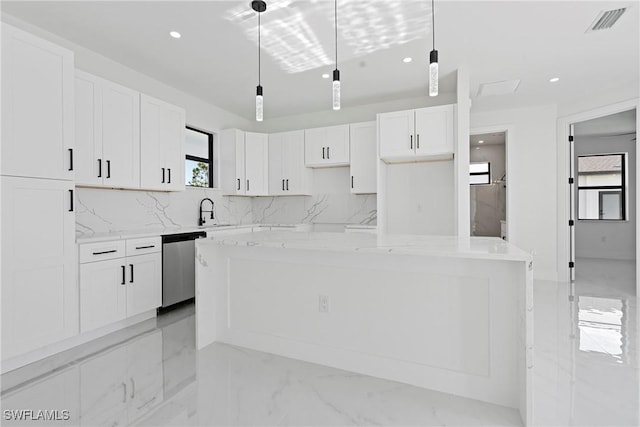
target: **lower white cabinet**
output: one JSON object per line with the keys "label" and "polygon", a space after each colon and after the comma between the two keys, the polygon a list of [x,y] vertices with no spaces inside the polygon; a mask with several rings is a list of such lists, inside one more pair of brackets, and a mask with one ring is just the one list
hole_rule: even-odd
{"label": "lower white cabinet", "polygon": [[85,332],[105,326],[159,307],[162,301],[162,259],[160,237],[136,239],[84,244],[80,246],[80,331]]}
{"label": "lower white cabinet", "polygon": [[2,356],[3,360],[27,353],[76,335],[78,330],[77,254],[75,238],[74,184],[68,181],[1,176],[0,180],[2,212],[1,224],[2,232],[1,244],[2,248],[1,294]]}

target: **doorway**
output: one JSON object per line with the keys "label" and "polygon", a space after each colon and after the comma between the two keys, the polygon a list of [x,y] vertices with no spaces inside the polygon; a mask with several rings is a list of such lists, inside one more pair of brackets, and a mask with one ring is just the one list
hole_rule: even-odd
{"label": "doorway", "polygon": [[470,194],[470,231],[472,236],[499,237],[507,240],[507,224],[506,220],[507,208],[506,145],[506,131],[470,135],[470,157],[469,172]]}

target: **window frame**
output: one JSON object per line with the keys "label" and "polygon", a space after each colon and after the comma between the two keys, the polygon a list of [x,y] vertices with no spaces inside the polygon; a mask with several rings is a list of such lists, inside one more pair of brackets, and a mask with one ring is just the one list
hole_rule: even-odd
{"label": "window frame", "polygon": [[201,130],[188,125],[184,127],[189,130],[203,134],[208,136],[208,150],[209,158],[204,158],[197,156],[190,155],[185,153],[185,163],[187,159],[188,160],[206,163],[209,165],[208,170],[208,174],[209,184],[207,187],[203,187],[195,186],[185,183],[185,186],[191,188],[214,188],[214,173],[213,169],[214,163],[213,155],[214,151],[213,137],[213,133]]}
{"label": "window frame", "polygon": [[474,164],[486,164],[487,166],[487,172],[470,172],[469,170],[469,176],[481,176],[486,175],[488,179],[486,183],[470,183],[470,185],[487,185],[491,184],[491,162],[487,161],[482,161],[480,162],[470,162],[469,165],[470,166]]}
{"label": "window frame", "polygon": [[[627,188],[626,163],[628,153],[599,153],[595,154],[585,154],[577,155],[576,168],[577,183],[576,192],[576,216],[579,221],[627,221]],[[603,156],[621,156],[621,185],[580,186],[580,180],[579,159],[583,157],[600,157]],[[601,204],[603,191],[604,193],[621,192],[621,219],[605,219],[601,218],[602,214]],[[598,190],[598,218],[580,218],[580,190]]]}

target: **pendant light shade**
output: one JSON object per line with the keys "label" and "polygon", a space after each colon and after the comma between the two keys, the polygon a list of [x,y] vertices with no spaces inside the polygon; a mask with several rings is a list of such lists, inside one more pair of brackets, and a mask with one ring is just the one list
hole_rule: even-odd
{"label": "pendant light shade", "polygon": [[334,14],[335,44],[336,68],[333,72],[332,96],[333,102],[333,110],[340,110],[341,106],[341,93],[340,76],[340,72],[338,68],[338,61],[337,38],[338,32],[337,27],[337,0],[334,0]]}
{"label": "pendant light shade", "polygon": [[263,122],[263,113],[264,105],[263,92],[263,88],[261,85],[261,19],[261,13],[266,10],[266,2],[259,0],[255,0],[251,2],[251,6],[254,11],[258,12],[258,85],[256,89],[255,109],[256,111],[256,121]]}
{"label": "pendant light shade", "polygon": [[435,19],[434,0],[432,0],[431,4],[432,16],[432,26],[433,48],[430,53],[429,78],[429,96],[438,96],[438,82],[439,78],[438,61],[438,52],[435,48]]}

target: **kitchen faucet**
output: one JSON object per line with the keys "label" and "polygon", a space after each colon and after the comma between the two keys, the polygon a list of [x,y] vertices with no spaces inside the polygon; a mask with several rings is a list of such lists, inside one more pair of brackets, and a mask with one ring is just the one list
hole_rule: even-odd
{"label": "kitchen faucet", "polygon": [[[199,218],[198,225],[200,226],[204,225],[206,221],[203,217],[203,212],[210,212],[211,214],[210,218],[214,220],[214,202],[209,198],[204,198],[200,203],[199,214]],[[207,211],[203,209],[203,203],[208,200],[211,204],[211,210]]]}

